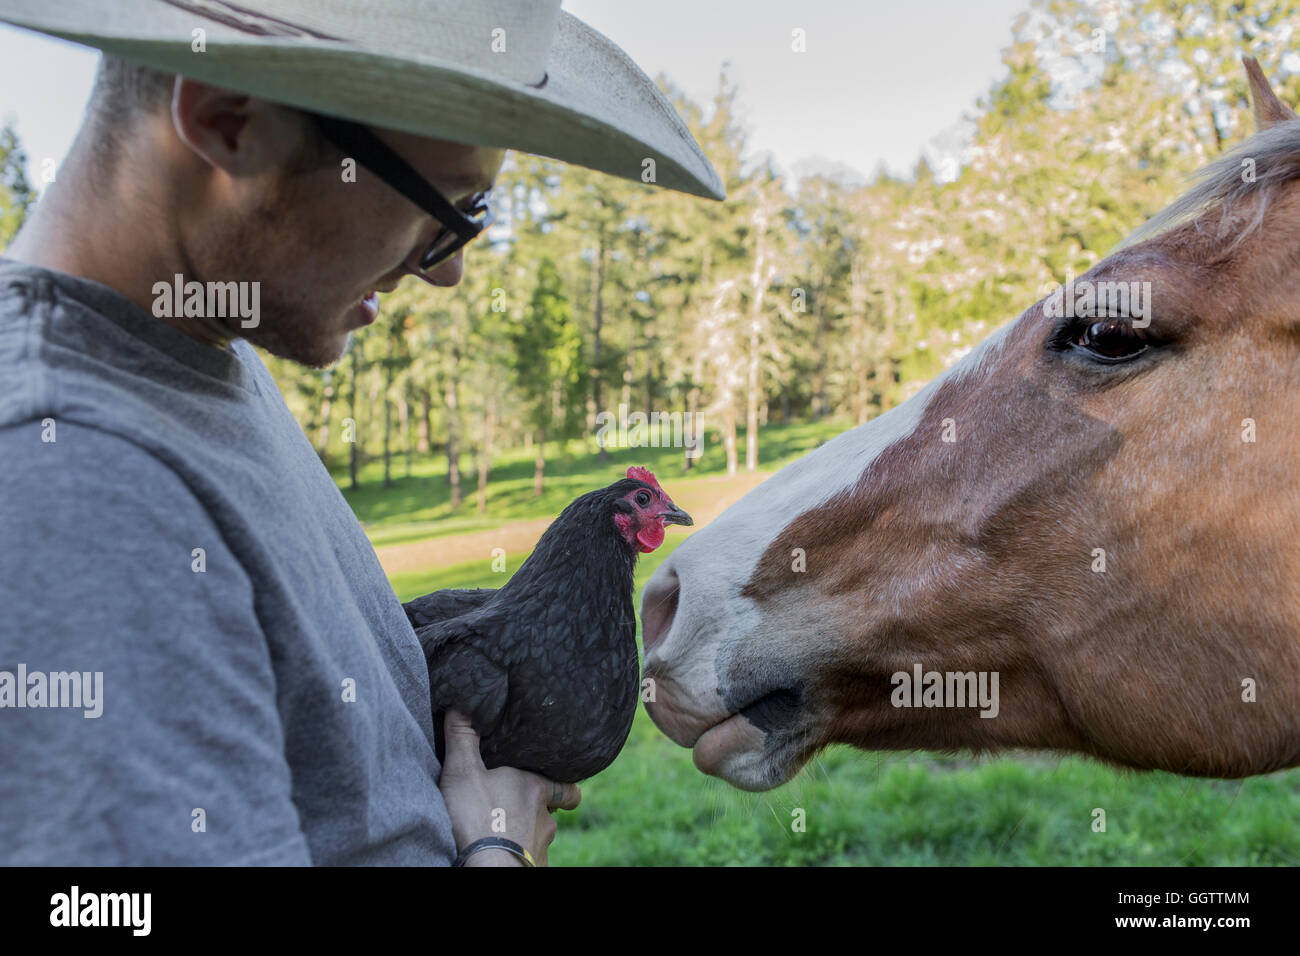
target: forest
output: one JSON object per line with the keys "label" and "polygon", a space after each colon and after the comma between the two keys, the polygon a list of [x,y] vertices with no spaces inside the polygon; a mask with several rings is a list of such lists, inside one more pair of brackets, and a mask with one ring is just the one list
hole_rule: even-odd
{"label": "forest", "polygon": [[[581,458],[603,463],[614,446],[679,446],[681,474],[691,471],[702,449],[720,445],[728,475],[764,467],[764,429],[790,423],[861,423],[899,403],[997,327],[1100,259],[1116,242],[1185,188],[1187,175],[1250,132],[1241,53],[1257,56],[1285,100],[1300,90],[1300,55],[1289,52],[1296,2],[1170,4],[1151,0],[1035,1],[1017,21],[1003,59],[1007,72],[968,115],[970,142],[957,153],[919,158],[909,177],[828,173],[793,178],[750,149],[738,113],[744,96],[722,69],[711,103],[691,102],[663,75],[656,80],[688,123],[726,185],[728,199],[718,204],[534,157],[509,154],[493,194],[498,223],[466,252],[465,278],[454,290],[435,289],[410,279],[382,301],[380,321],[356,334],[345,358],[331,369],[311,370],[267,357],[287,401],[320,455],[349,490],[410,474],[414,458],[438,457],[452,513],[469,506],[490,514],[494,468],[504,455],[526,455],[533,463],[533,493],[544,492],[548,460]],[[8,127],[0,129],[0,246],[14,233],[38,192],[25,176],[22,146]],[[662,416],[670,427],[666,436],[648,422]]]}

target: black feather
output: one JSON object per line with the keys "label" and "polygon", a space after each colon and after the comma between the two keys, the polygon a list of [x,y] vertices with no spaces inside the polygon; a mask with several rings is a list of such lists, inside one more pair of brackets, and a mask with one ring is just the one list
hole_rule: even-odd
{"label": "black feather", "polygon": [[632,579],[638,551],[620,532],[612,517],[622,498],[636,488],[651,486],[637,479],[624,479],[578,498],[547,528],[530,557],[501,589],[437,591],[405,605],[429,661],[432,706],[439,760],[443,759],[442,722],[448,707],[466,713],[482,738],[481,748],[486,767],[511,766],[536,772],[554,781],[576,782],[592,776],[612,763],[627,739],[635,712],[640,682]]}
{"label": "black feather", "polygon": [[463,614],[480,606],[489,598],[496,593],[496,589],[447,589],[430,593],[406,603],[404,607],[412,626],[417,628]]}

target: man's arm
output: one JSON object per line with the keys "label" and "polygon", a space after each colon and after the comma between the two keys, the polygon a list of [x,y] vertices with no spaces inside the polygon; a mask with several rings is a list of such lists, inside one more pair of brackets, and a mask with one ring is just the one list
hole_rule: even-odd
{"label": "man's arm", "polygon": [[[0,864],[311,864],[309,851],[293,801],[269,649],[255,613],[252,585],[201,503],[171,469],[126,439],[69,422],[57,423],[57,442],[43,444],[39,422],[0,428],[0,797]],[[47,706],[71,700],[80,682],[80,706]]]}

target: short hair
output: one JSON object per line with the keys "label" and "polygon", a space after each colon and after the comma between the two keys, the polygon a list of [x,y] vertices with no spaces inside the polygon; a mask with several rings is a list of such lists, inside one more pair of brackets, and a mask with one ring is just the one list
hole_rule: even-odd
{"label": "short hair", "polygon": [[112,159],[120,154],[124,136],[142,115],[158,112],[169,108],[175,76],[104,52],[99,63],[88,107],[88,116],[94,128],[96,144]]}
{"label": "short hair", "polygon": [[[92,126],[95,145],[100,150],[104,168],[111,168],[122,152],[126,136],[142,116],[169,111],[176,74],[158,70],[105,52],[101,56],[88,106],[88,119]],[[302,111],[293,110],[302,115],[303,139],[284,170],[289,175],[296,175],[318,169],[335,161],[327,140],[317,126]]]}

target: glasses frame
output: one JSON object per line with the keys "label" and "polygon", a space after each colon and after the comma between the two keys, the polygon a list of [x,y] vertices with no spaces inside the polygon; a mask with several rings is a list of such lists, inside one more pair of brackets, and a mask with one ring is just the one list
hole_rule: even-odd
{"label": "glasses frame", "polygon": [[455,256],[461,249],[487,229],[495,221],[495,214],[489,204],[490,189],[469,196],[470,208],[467,213],[458,208],[396,152],[364,125],[312,112],[311,117],[325,139],[439,222],[443,228],[437,233],[424,253],[419,257],[417,275],[431,271]]}

